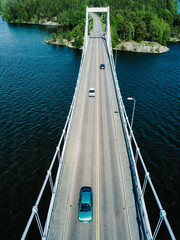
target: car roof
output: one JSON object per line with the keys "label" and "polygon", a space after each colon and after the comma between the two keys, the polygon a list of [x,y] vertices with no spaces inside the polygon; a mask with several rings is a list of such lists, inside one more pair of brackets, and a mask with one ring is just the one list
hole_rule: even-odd
{"label": "car roof", "polygon": [[94,91],[94,88],[90,88],[89,91]]}
{"label": "car roof", "polygon": [[92,188],[90,187],[85,186],[81,188],[81,203],[91,203]]}
{"label": "car roof", "polygon": [[85,192],[87,191],[83,192],[82,191],[81,202],[82,203],[91,203],[91,192]]}

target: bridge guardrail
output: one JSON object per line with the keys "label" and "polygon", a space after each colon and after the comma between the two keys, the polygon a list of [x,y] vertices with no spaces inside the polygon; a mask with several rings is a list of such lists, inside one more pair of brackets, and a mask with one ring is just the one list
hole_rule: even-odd
{"label": "bridge guardrail", "polygon": [[[110,29],[109,30],[109,44],[107,44],[107,40],[105,40],[107,50],[110,60],[114,83],[116,94],[118,100],[118,104],[121,118],[127,147],[129,157],[130,161],[131,171],[133,179],[134,188],[135,188],[136,197],[138,205],[138,209],[140,216],[142,224],[142,228],[144,235],[145,239],[151,240],[155,240],[161,226],[163,219],[165,223],[170,236],[174,240],[176,239],[173,232],[166,215],[166,211],[163,208],[157,194],[150,177],[150,175],[147,169],[138,146],[132,129],[128,118],[122,98],[117,78],[113,55],[111,38]],[[144,198],[144,197],[147,184],[148,182],[158,207],[160,216],[153,234],[152,233]],[[138,172],[137,163],[138,159],[139,159],[144,171],[144,180],[143,187],[141,187],[140,179]],[[132,142],[135,147],[135,154],[132,146]]]}
{"label": "bridge guardrail", "polygon": [[[80,68],[77,81],[73,98],[67,118],[64,128],[57,147],[53,158],[44,181],[37,199],[34,206],[33,206],[31,215],[30,216],[22,236],[21,240],[25,239],[31,226],[32,222],[35,216],[39,230],[42,240],[46,240],[47,238],[52,219],[52,213],[54,209],[56,201],[57,193],[59,184],[60,184],[62,168],[64,162],[64,158],[69,132],[71,125],[76,102],[79,89],[80,81],[82,73],[82,70],[86,54],[88,44],[86,43],[83,47],[82,55],[81,57]],[[49,180],[49,182],[52,194],[45,224],[44,229],[43,228],[38,212],[38,207],[39,205],[44,192],[48,184],[48,180]],[[52,170],[54,166],[55,161],[58,161],[59,163],[57,170],[55,180],[53,185],[52,173]],[[85,40],[88,41],[88,39]]]}

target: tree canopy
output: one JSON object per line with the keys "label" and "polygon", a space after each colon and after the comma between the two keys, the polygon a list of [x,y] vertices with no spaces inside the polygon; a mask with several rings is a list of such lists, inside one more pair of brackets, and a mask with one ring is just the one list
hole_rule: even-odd
{"label": "tree canopy", "polygon": [[177,12],[177,2],[173,0],[94,0],[0,0],[0,10],[3,19],[9,22],[14,22],[18,23],[35,21],[34,22],[39,23],[45,19],[50,20],[55,20],[59,23],[61,28],[68,33],[69,39],[73,36],[78,43],[77,46],[81,46],[80,41],[82,42],[85,22],[85,18],[86,6],[91,6],[98,7],[110,5],[111,28],[112,40],[114,46],[120,38],[123,41],[135,40],[140,41],[145,40],[158,42],[165,45],[171,36],[178,36],[180,33],[180,16]]}

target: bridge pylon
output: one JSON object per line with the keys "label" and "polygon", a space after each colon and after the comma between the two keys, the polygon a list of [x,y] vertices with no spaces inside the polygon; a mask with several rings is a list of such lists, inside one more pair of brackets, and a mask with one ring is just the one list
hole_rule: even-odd
{"label": "bridge pylon", "polygon": [[86,50],[88,43],[88,35],[89,19],[89,13],[93,13],[98,12],[100,13],[105,12],[107,13],[107,34],[106,32],[107,44],[109,51],[111,47],[110,27],[110,9],[109,5],[108,7],[103,7],[91,8],[87,6],[86,11],[86,23],[85,27],[84,42],[84,47]]}

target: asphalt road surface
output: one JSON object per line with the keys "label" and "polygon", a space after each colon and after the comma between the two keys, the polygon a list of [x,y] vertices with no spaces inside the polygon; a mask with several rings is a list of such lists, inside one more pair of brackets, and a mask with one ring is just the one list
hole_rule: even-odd
{"label": "asphalt road surface", "polygon": [[[113,82],[111,70],[109,61],[102,36],[103,33],[100,21],[97,16],[93,14],[94,22],[94,27],[89,40],[85,62],[83,68],[83,72],[71,129],[67,147],[65,162],[58,197],[51,229],[48,239],[54,240],[61,239],[76,239],[80,240],[93,239],[99,240],[100,239],[132,239],[134,240],[139,239],[138,226],[136,218],[136,214],[131,177],[128,158],[121,123]],[[78,206],[79,194],[81,186],[88,186],[92,187],[93,193],[93,220],[88,223],[81,223],[78,219]],[[88,91],[92,86],[95,90],[95,97],[88,97]],[[105,70],[100,69],[100,63],[105,63]]]}

